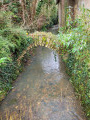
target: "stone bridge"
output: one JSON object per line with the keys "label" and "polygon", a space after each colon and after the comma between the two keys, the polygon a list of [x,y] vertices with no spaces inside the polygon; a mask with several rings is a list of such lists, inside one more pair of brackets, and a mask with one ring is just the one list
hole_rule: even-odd
{"label": "stone bridge", "polygon": [[24,56],[27,52],[28,51],[32,48],[36,46],[44,46],[52,49],[59,50],[59,46],[57,46],[61,43],[58,42],[58,37],[50,32],[36,32],[28,35],[32,38],[33,38],[33,43],[28,46],[26,50],[24,50],[17,60],[19,65],[22,57],[23,59]]}

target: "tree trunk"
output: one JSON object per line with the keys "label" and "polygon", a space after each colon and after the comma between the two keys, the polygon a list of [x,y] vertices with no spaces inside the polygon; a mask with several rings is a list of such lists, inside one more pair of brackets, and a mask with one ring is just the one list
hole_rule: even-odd
{"label": "tree trunk", "polygon": [[61,19],[62,23],[62,26],[65,26],[65,0],[61,0],[61,4],[62,14],[62,21]]}
{"label": "tree trunk", "polygon": [[25,17],[25,1],[24,0],[20,0],[20,2],[22,7],[23,17],[22,15],[23,19],[23,24],[24,26],[26,22]]}

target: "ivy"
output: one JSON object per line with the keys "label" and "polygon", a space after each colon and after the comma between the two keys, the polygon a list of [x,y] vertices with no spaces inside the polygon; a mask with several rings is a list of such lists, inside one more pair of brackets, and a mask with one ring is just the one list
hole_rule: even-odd
{"label": "ivy", "polygon": [[[74,21],[72,25],[70,21],[70,17],[68,14],[67,19],[66,27],[60,29],[60,31],[58,37],[60,43],[62,44],[63,48],[63,60],[64,58],[64,54],[68,53],[68,57],[67,60],[65,60],[68,70],[68,72],[70,76],[70,80],[72,83],[75,89],[78,94],[79,98],[81,98],[81,102],[84,108],[84,110],[86,114],[88,119],[90,118],[90,30],[89,32],[90,23],[88,25],[89,19],[88,17],[90,17],[90,11],[83,8],[83,12],[82,12],[81,16]],[[71,26],[74,25],[77,24],[77,26],[73,27]]]}

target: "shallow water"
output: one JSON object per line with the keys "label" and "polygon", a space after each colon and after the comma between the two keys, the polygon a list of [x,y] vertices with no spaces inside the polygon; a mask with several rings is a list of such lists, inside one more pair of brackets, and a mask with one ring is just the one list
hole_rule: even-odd
{"label": "shallow water", "polygon": [[72,86],[68,80],[69,78],[65,71],[65,66],[58,54],[53,50],[43,47],[37,47],[35,51],[35,56],[33,56],[32,61],[32,62],[27,65],[24,72],[18,77],[18,79],[15,84],[13,89],[12,90],[7,96],[6,98],[2,103],[0,107],[0,116],[2,116],[2,120],[86,120],[82,111],[82,109],[80,105],[80,102],[76,100]]}
{"label": "shallow water", "polygon": [[59,27],[58,26],[60,25],[56,24],[58,25],[53,25],[52,27],[47,30],[47,31],[57,35],[58,33]]}

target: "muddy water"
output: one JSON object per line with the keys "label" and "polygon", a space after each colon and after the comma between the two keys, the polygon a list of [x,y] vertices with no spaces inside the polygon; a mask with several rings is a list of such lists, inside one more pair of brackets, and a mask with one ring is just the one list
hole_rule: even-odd
{"label": "muddy water", "polygon": [[26,66],[25,70],[19,77],[14,87],[10,93],[8,95],[6,99],[5,99],[0,107],[0,116],[2,116],[2,120],[85,120],[84,114],[80,105],[80,102],[76,100],[72,86],[68,80],[69,79],[66,73],[65,72],[65,66],[58,54],[54,51],[50,49],[43,47],[38,47],[37,49],[36,47],[35,55],[32,59],[32,63],[28,64],[28,66]]}

